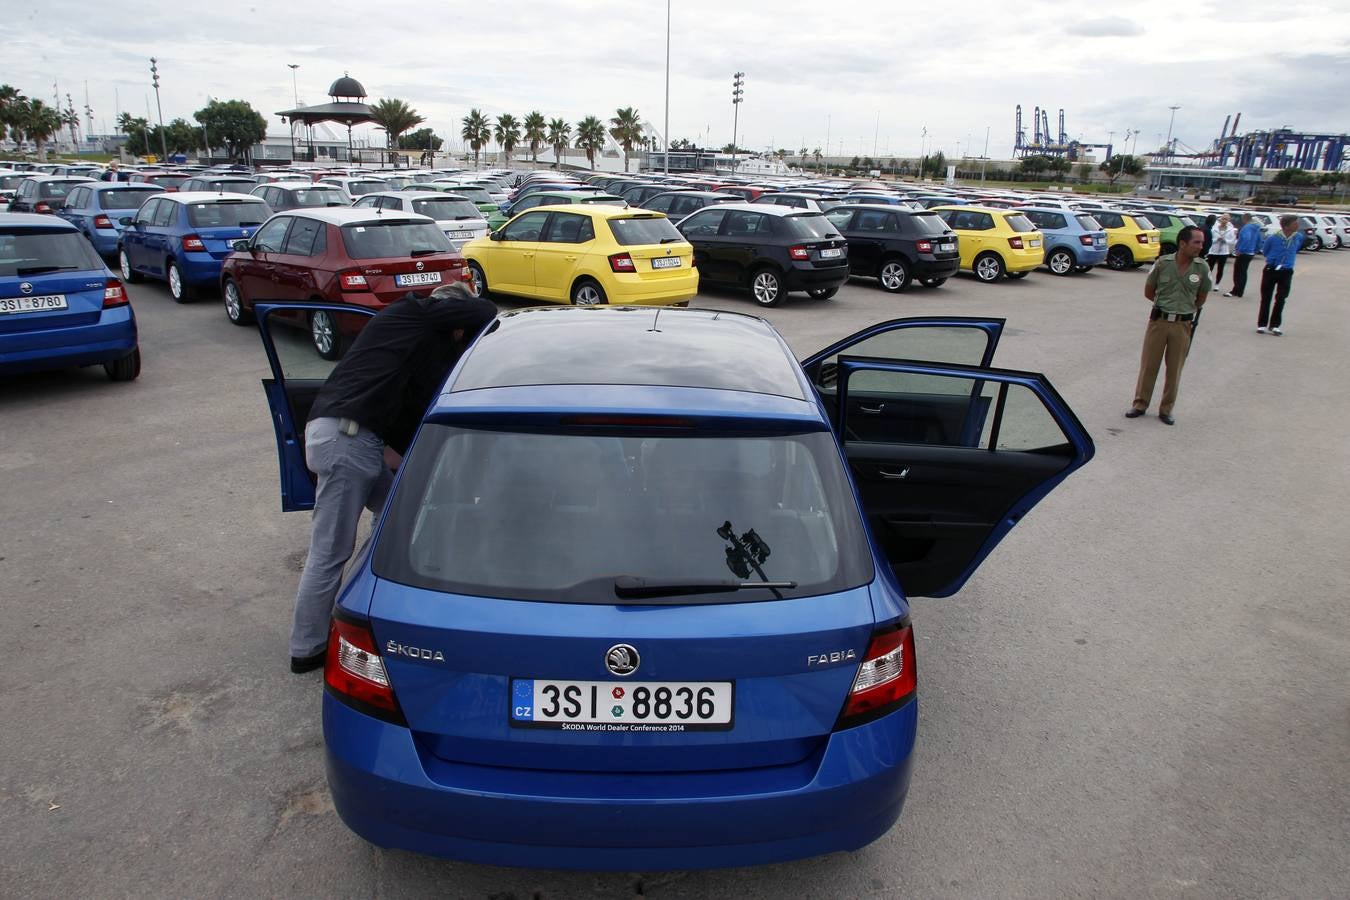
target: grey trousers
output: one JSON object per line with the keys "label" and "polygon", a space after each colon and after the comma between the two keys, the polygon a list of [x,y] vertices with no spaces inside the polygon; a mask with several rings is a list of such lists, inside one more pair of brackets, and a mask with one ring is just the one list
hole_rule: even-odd
{"label": "grey trousers", "polygon": [[330,618],[345,566],[353,553],[362,508],[376,515],[382,510],[393,480],[383,457],[384,443],[377,435],[363,427],[351,436],[340,432],[336,418],[319,418],[309,422],[305,431],[306,466],[318,476],[310,546],[296,599],[289,652],[295,657],[308,657],[322,650],[327,643]]}

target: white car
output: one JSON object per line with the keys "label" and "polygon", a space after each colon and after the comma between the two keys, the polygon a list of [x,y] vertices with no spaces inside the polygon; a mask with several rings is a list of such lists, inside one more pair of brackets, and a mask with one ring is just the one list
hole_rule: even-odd
{"label": "white car", "polygon": [[404,190],[378,192],[364,195],[351,205],[355,208],[372,208],[418,214],[434,219],[456,251],[460,250],[463,244],[488,232],[488,223],[476,206],[464,196],[446,192]]}
{"label": "white car", "polygon": [[1325,214],[1312,214],[1308,217],[1316,222],[1319,227],[1323,247],[1327,249],[1338,249],[1344,247],[1342,225],[1336,216]]}
{"label": "white car", "polygon": [[319,179],[318,183],[332,185],[340,189],[351,203],[365,194],[389,190],[388,183],[372,176],[359,176],[326,176]]}

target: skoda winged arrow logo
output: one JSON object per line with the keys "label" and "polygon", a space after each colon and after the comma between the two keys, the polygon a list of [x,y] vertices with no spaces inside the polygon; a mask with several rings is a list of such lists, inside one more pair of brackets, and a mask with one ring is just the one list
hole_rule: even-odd
{"label": "skoda winged arrow logo", "polygon": [[424,268],[424,262],[418,261],[415,265],[416,271],[422,271]]}
{"label": "skoda winged arrow logo", "polygon": [[31,294],[33,290],[33,285],[29,282],[24,282],[20,284],[20,289],[23,294]]}
{"label": "skoda winged arrow logo", "polygon": [[624,677],[632,674],[638,667],[640,660],[638,652],[633,646],[626,644],[617,644],[607,651],[605,657],[605,663],[608,670],[616,676]]}

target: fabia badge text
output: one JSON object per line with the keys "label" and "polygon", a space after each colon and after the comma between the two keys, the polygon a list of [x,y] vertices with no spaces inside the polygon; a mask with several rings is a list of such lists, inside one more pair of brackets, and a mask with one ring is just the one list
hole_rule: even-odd
{"label": "fabia badge text", "polygon": [[847,649],[808,655],[808,667],[834,664],[856,660],[856,651],[852,649]]}

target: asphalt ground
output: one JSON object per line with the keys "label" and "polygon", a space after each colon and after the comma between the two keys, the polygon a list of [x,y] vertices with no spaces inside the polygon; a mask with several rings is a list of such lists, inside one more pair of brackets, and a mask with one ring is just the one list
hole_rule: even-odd
{"label": "asphalt ground", "polygon": [[[951,314],[1007,316],[996,365],[1046,373],[1097,440],[1098,456],[1022,521],[957,597],[916,601],[922,719],[913,782],[901,822],[862,851],[761,868],[682,873],[572,873],[482,867],[376,849],[349,833],[334,813],[325,787],[319,715],[320,675],[292,676],[285,667],[292,600],[307,543],[308,515],[280,513],[274,441],[259,381],[268,372],[256,330],[230,326],[218,297],[176,306],[161,285],[133,286],[145,365],[138,382],[112,385],[99,369],[16,377],[0,381],[0,622],[0,895],[19,897],[355,896],[536,897],[1345,897],[1350,880],[1350,632],[1347,628],[1350,468],[1348,251],[1301,257],[1282,337],[1255,335],[1256,285],[1244,301],[1212,296],[1187,365],[1174,428],[1151,416],[1127,421],[1147,309],[1143,270],[981,285],[967,277],[894,297],[859,279],[828,302],[797,296],[767,314],[802,355],[868,324],[898,315]],[[754,312],[744,296],[704,294],[696,304]]]}

